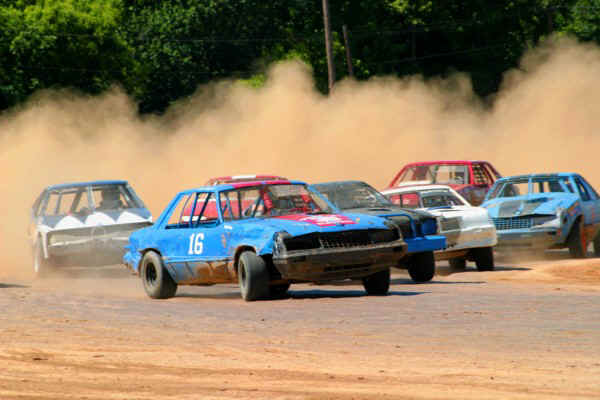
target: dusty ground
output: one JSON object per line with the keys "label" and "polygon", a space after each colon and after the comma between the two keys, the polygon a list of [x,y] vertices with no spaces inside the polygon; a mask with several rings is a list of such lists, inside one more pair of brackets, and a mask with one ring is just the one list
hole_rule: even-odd
{"label": "dusty ground", "polygon": [[600,399],[600,259],[572,261],[559,254],[550,260],[531,260],[516,264],[501,260],[498,271],[479,273],[472,268],[456,273],[443,266],[432,283],[415,285],[399,270],[394,274],[392,292],[388,297],[366,297],[360,285],[326,286],[296,285],[287,299],[266,302],[244,303],[233,284],[202,288],[180,288],[177,297],[166,301],[153,301],[146,297],[139,281],[118,267],[89,271],[75,270],[63,277],[37,282],[0,275],[0,399],[210,399],[233,398],[331,399],[476,399],[499,398]]}

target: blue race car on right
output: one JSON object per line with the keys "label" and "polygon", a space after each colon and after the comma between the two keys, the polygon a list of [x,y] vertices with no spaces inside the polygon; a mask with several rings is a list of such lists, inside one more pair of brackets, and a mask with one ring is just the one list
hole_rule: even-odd
{"label": "blue race car on right", "polygon": [[540,250],[562,248],[568,248],[571,256],[582,259],[586,256],[588,244],[593,241],[595,255],[600,257],[600,239],[597,234],[600,227],[600,197],[594,189],[581,175],[574,173],[554,173],[552,174],[535,174],[507,177],[497,180],[486,196],[481,206],[486,208],[496,227],[498,238],[498,249],[507,248],[529,250]]}

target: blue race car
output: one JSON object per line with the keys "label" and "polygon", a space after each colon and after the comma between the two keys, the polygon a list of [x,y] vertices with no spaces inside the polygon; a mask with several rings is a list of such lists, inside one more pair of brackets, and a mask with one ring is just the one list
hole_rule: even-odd
{"label": "blue race car", "polygon": [[397,224],[400,228],[407,246],[407,254],[396,267],[407,269],[412,279],[416,282],[425,282],[431,280],[435,273],[434,251],[446,249],[446,236],[437,235],[438,230],[436,217],[428,212],[406,209],[394,204],[370,185],[361,181],[341,181],[315,184],[311,186],[328,200],[337,212],[347,212],[365,214],[383,217]]}
{"label": "blue race car", "polygon": [[513,249],[536,250],[567,247],[573,257],[582,258],[586,256],[588,244],[593,241],[595,254],[600,256],[600,241],[597,234],[600,226],[600,197],[590,184],[577,173],[555,173],[553,174],[536,174],[507,177],[499,179],[489,191],[482,206],[487,209],[497,229],[499,248],[509,247]]}
{"label": "blue race car", "polygon": [[325,201],[298,181],[279,180],[225,184],[183,191],[176,195],[153,226],[134,232],[130,237],[124,262],[133,272],[141,277],[146,293],[152,298],[168,298],[174,296],[178,285],[204,285],[239,282],[242,297],[248,301],[283,295],[292,283],[305,282],[321,282],[349,279],[361,279],[367,294],[380,295],[388,294],[390,279],[390,268],[405,256],[407,246],[398,227],[383,218],[354,214],[338,214],[333,212]]}

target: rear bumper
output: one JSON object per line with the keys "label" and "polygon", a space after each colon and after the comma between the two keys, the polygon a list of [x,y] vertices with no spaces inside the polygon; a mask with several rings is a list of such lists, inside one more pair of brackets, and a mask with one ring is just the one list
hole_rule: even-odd
{"label": "rear bumper", "polygon": [[404,241],[400,240],[392,243],[352,248],[344,248],[309,250],[295,251],[280,255],[273,255],[273,262],[283,279],[295,281],[304,281],[317,282],[335,280],[362,278],[395,265],[406,255],[407,245]]}
{"label": "rear bumper", "polygon": [[121,264],[125,250],[124,246],[127,242],[127,238],[112,238],[108,240],[88,239],[83,239],[72,242],[62,242],[53,244],[47,246],[48,255],[56,265],[69,266],[93,266],[117,264]]}

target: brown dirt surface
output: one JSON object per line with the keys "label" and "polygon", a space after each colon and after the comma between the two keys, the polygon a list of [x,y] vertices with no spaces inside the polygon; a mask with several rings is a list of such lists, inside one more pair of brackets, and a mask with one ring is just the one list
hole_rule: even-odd
{"label": "brown dirt surface", "polygon": [[432,283],[414,285],[403,271],[394,271],[390,296],[368,298],[360,285],[350,283],[335,285],[293,285],[289,297],[281,300],[244,303],[235,284],[209,287],[180,287],[176,298],[157,302],[146,297],[138,279],[127,274],[122,267],[67,271],[56,277],[40,281],[0,277],[0,399],[219,399],[244,398],[305,399],[553,399],[561,398],[592,399],[600,398],[600,323],[596,317],[600,310],[599,259],[569,260],[562,255],[548,260],[534,260],[518,264],[500,262],[496,271],[479,273],[472,266],[460,273],[442,264]]}

